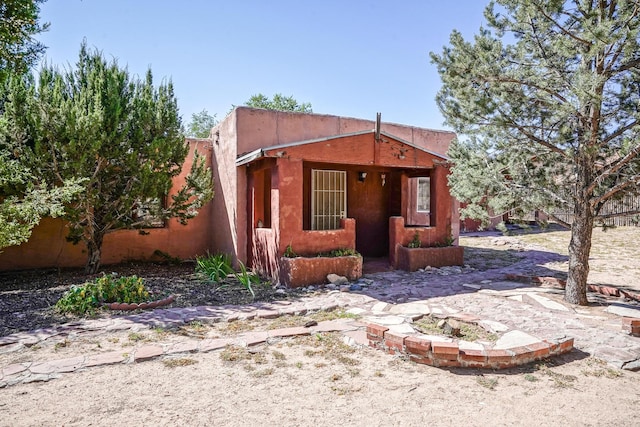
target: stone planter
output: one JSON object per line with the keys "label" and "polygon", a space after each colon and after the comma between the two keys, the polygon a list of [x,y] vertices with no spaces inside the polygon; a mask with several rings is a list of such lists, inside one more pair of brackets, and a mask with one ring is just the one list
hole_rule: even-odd
{"label": "stone planter", "polygon": [[290,288],[293,288],[326,283],[326,276],[331,273],[346,277],[350,280],[356,280],[362,276],[362,266],[363,260],[361,256],[357,255],[351,256],[329,257],[300,257],[290,258],[282,257],[280,260],[280,283]]}
{"label": "stone planter", "polygon": [[400,246],[398,249],[398,262],[397,268],[408,271],[414,271],[429,266],[434,267],[438,267],[458,265],[463,265],[464,248],[460,246],[411,248]]}

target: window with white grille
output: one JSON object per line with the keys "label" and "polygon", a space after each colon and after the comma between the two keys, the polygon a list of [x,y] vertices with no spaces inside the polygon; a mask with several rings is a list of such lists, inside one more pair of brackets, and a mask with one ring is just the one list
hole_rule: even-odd
{"label": "window with white grille", "polygon": [[311,177],[311,230],[327,230],[340,228],[340,218],[346,218],[346,171],[322,170],[312,170]]}

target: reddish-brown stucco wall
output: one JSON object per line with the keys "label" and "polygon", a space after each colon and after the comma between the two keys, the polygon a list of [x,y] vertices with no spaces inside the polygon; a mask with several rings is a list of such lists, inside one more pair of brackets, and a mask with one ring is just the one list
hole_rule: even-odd
{"label": "reddish-brown stucco wall", "polygon": [[[398,266],[398,247],[408,245],[417,233],[423,247],[442,245],[449,239],[453,238],[456,245],[459,232],[457,217],[457,201],[452,197],[446,184],[449,169],[444,166],[438,166],[433,170],[431,177],[435,191],[431,196],[436,198],[432,205],[436,207],[432,214],[430,227],[405,227],[405,218],[401,216],[394,216],[389,219],[389,251],[390,265]],[[407,186],[403,184],[403,192],[409,192]],[[409,207],[403,206],[403,211]],[[405,177],[404,181],[409,180]]]}
{"label": "reddish-brown stucco wall", "polygon": [[[235,115],[234,120],[237,125],[238,151],[239,155],[256,149],[295,142],[371,130],[375,129],[375,121],[329,115],[296,113],[239,107],[229,115]],[[421,146],[439,154],[445,154],[451,142],[455,136],[454,132],[418,128],[411,126],[382,122],[381,131],[387,132],[415,145]]]}

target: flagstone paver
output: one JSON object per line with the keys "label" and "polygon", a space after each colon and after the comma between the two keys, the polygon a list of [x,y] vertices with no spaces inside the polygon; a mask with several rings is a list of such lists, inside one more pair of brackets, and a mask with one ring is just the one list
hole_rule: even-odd
{"label": "flagstone paver", "polygon": [[[46,329],[0,337],[0,354],[45,342],[74,339],[86,335],[104,334],[110,331],[137,330],[185,325],[195,320],[205,323],[260,318],[269,319],[284,315],[303,314],[339,308],[360,316],[360,320],[344,319],[324,322],[308,327],[285,328],[266,332],[253,331],[226,338],[204,339],[189,338],[179,343],[145,343],[131,349],[130,353],[110,352],[50,361],[22,363],[1,367],[0,387],[23,382],[46,381],[67,373],[96,366],[145,361],[168,355],[219,350],[231,344],[248,346],[262,344],[271,339],[331,331],[342,332],[349,343],[363,345],[371,343],[371,336],[367,332],[369,323],[381,324],[388,331],[394,345],[404,348],[407,344],[421,351],[427,341],[435,346],[429,350],[443,357],[435,366],[452,366],[444,362],[455,357],[472,367],[493,357],[496,362],[502,357],[513,362],[513,348],[518,349],[524,360],[533,355],[553,355],[569,342],[581,351],[605,360],[615,367],[640,371],[640,338],[632,335],[623,326],[623,316],[640,317],[640,303],[633,301],[621,303],[619,297],[590,294],[590,298],[607,303],[608,307],[574,307],[563,302],[559,296],[561,290],[505,279],[505,268],[501,272],[436,273],[432,271],[408,273],[399,271],[371,274],[358,282],[361,292],[324,291],[294,300],[255,304],[244,306],[165,308],[125,316],[81,321]],[[413,322],[425,315],[472,321],[502,336],[489,350],[483,345],[445,337],[420,334],[413,329]],[[434,364],[432,359],[424,358],[420,362]]]}

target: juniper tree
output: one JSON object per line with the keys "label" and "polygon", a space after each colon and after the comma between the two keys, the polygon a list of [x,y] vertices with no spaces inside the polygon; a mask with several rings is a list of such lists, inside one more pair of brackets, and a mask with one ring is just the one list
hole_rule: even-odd
{"label": "juniper tree", "polygon": [[448,124],[462,137],[449,151],[454,164],[450,182],[453,194],[470,205],[470,211],[478,214],[488,201],[494,209],[505,210],[515,208],[569,209],[573,214],[569,252],[569,264],[565,300],[575,304],[587,304],[586,292],[592,231],[604,205],[611,200],[638,192],[640,184],[640,108],[640,48],[639,43],[640,5],[637,0],[499,0],[490,3],[485,11],[487,27],[481,29],[472,41],[466,41],[458,31],[451,33],[450,44],[439,54],[432,54],[432,61],[437,65],[443,84],[436,100]]}
{"label": "juniper tree", "polygon": [[[84,179],[82,193],[68,208],[64,218],[69,221],[69,239],[76,243],[84,241],[88,254],[86,273],[94,273],[99,269],[103,239],[107,233],[122,229],[141,229],[155,219],[178,218],[184,225],[213,195],[211,176],[203,157],[196,153],[191,170],[183,186],[176,191],[166,203],[162,203],[172,186],[172,179],[180,173],[189,149],[181,132],[181,121],[171,81],[154,86],[150,69],[143,80],[134,78],[114,60],[108,63],[99,51],[89,51],[83,42],[75,69],[62,71],[55,67],[46,65],[41,68],[33,94],[16,111],[28,119],[12,118],[22,125],[22,132],[28,136],[26,146],[32,147],[32,165],[39,175],[59,184],[70,178]],[[148,215],[138,215],[143,207]]]}
{"label": "juniper tree", "polygon": [[[48,24],[39,23],[39,5],[43,0],[5,0],[0,3],[0,249],[27,241],[33,229],[44,216],[60,216],[64,211],[64,203],[68,202],[80,189],[77,180],[67,180],[64,185],[53,186],[41,177],[35,175],[28,165],[21,149],[24,135],[11,117],[16,117],[15,112],[4,113],[15,107],[14,99],[24,97],[26,93],[29,76],[25,74],[45,50],[45,46],[33,38],[37,34],[48,29]],[[24,116],[18,115],[19,120],[24,120]]]}
{"label": "juniper tree", "polygon": [[[26,242],[31,235],[32,230],[40,221],[42,217],[57,217],[64,214],[65,206],[82,188],[78,180],[71,179],[67,180],[61,186],[52,186],[37,176],[23,163],[21,159],[3,140],[0,144],[0,249]],[[4,134],[7,130],[7,125],[4,119],[0,117],[0,134]]]}

